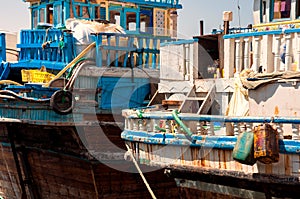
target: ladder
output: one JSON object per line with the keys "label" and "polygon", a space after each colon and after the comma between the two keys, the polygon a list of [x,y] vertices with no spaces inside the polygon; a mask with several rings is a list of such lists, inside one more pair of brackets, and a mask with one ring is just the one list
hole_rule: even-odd
{"label": "ladder", "polygon": [[197,94],[196,89],[194,84],[187,94],[185,99],[182,103],[179,109],[179,112],[184,113],[190,113],[203,114],[207,114],[213,103],[216,96],[216,86],[214,83],[210,88],[208,92],[198,92]]}

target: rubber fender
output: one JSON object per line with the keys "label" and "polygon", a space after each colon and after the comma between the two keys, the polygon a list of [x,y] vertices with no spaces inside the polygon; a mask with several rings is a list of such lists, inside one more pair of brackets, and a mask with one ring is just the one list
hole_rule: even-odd
{"label": "rubber fender", "polygon": [[69,91],[63,90],[59,90],[52,94],[50,101],[50,105],[55,112],[63,115],[71,113],[73,109],[75,104],[75,100],[71,92]]}

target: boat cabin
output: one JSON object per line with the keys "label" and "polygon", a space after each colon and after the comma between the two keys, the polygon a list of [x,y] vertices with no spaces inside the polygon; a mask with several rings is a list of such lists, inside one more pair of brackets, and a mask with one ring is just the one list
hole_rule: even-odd
{"label": "boat cabin", "polygon": [[[214,30],[212,34],[196,36],[191,40],[164,43],[161,47],[161,75],[161,80],[159,86],[159,93],[164,94],[164,99],[172,101],[176,100],[180,101],[182,110],[187,106],[188,108],[186,112],[191,112],[192,106],[196,107],[192,112],[204,114],[208,113],[225,114],[232,95],[236,87],[234,81],[242,72],[250,69],[256,73],[265,74],[291,72],[295,72],[300,70],[300,28],[299,9],[300,1],[295,1],[291,0],[281,1],[274,0],[268,1],[257,0],[253,2],[253,11],[254,23],[245,28],[238,27],[236,28],[229,27],[228,31],[220,30]],[[225,11],[223,16],[224,24],[232,20],[231,12]],[[208,100],[209,104],[202,103]],[[174,59],[175,54],[178,59]]]}
{"label": "boat cabin", "polygon": [[67,19],[71,18],[91,20],[102,20],[117,24],[124,28],[126,32],[145,33],[157,35],[170,36],[176,37],[177,27],[177,14],[176,10],[182,8],[178,0],[162,0],[156,1],[142,0],[140,1],[132,0],[73,0],[69,1],[61,0],[23,0],[30,3],[31,17],[31,23],[32,29],[49,26],[57,28],[64,27]]}
{"label": "boat cabin", "polygon": [[[97,52],[102,54],[97,61],[97,66],[129,66],[125,59],[120,59],[120,54],[128,55],[135,54],[135,64],[151,66],[153,68],[159,68],[159,47],[161,42],[168,41],[177,36],[177,9],[181,9],[182,7],[178,0],[165,0],[155,1],[143,0],[139,1],[133,0],[70,0],[22,0],[29,4],[29,8],[31,12],[31,29],[20,31],[20,43],[16,45],[19,50],[18,62],[9,64],[11,65],[7,69],[8,64],[1,62],[0,73],[1,80],[9,78],[15,80],[20,79],[20,69],[38,69],[43,66],[54,73],[56,73],[62,69],[76,57],[86,47],[92,42],[96,42],[97,48],[101,45],[107,45],[106,50]],[[1,50],[0,55],[2,55],[0,60],[5,60],[5,35],[2,35]],[[82,30],[84,29],[79,27],[87,27],[85,23],[89,23],[88,31]],[[75,31],[75,27],[79,29],[80,33]],[[93,34],[98,34],[98,36],[92,35]]]}
{"label": "boat cabin", "polygon": [[[254,3],[254,24],[264,24],[268,26],[272,25],[274,24],[269,24],[267,23],[284,22],[291,21],[299,19],[300,15],[300,8],[299,1],[295,0],[268,0],[270,1],[264,0],[255,0]],[[298,21],[294,21],[295,24]]]}
{"label": "boat cabin", "polygon": [[[5,53],[7,46],[5,40],[5,34],[0,34],[0,61],[0,80],[11,80],[17,83],[26,85],[11,86],[8,88],[17,93],[21,90],[25,90],[33,84],[41,84],[47,89],[51,87],[50,81],[54,75],[64,78],[71,78],[72,69],[87,60],[92,62],[89,66],[95,70],[88,69],[86,73],[75,78],[79,82],[83,83],[80,88],[87,89],[92,82],[99,91],[95,99],[95,93],[91,93],[91,99],[99,104],[98,108],[107,110],[114,106],[118,108],[131,107],[144,105],[150,92],[149,75],[157,80],[160,67],[160,44],[164,42],[174,40],[177,33],[177,9],[183,8],[178,0],[125,0],[22,0],[28,4],[31,15],[31,29],[20,31],[20,43],[16,44],[19,50],[17,62],[7,62]],[[122,98],[112,105],[111,94],[121,77],[124,79],[126,86],[119,86],[120,92],[132,101],[127,105]],[[136,69],[138,73],[130,73],[134,78],[122,75]],[[140,75],[139,71],[148,71],[148,76]],[[107,76],[103,77],[103,70]],[[79,80],[82,75],[84,80]]]}

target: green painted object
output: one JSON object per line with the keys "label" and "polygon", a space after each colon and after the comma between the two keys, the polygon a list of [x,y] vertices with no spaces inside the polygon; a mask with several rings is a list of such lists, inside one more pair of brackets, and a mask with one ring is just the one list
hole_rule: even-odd
{"label": "green painted object", "polygon": [[252,165],[256,163],[256,159],[254,157],[254,146],[253,148],[254,142],[254,134],[251,132],[244,132],[240,134],[239,133],[236,144],[233,150],[233,159],[243,164]]}

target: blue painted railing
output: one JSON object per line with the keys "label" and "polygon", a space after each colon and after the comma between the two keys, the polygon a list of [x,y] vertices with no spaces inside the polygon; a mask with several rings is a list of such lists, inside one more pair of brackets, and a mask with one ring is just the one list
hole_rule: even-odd
{"label": "blue painted railing", "polygon": [[[96,64],[98,67],[105,66],[128,67],[139,66],[137,67],[159,69],[160,43],[171,41],[171,37],[161,37],[149,35],[135,34],[102,33],[97,33],[94,38],[96,42]],[[11,65],[12,68],[40,68],[43,64],[47,69],[54,70],[61,70],[67,63],[71,62],[81,51],[75,52],[75,48],[80,47],[75,45],[73,35],[70,33],[57,29],[51,29],[47,30],[41,29],[36,30],[21,30],[21,40],[17,47],[20,48],[19,62]]]}
{"label": "blue painted railing", "polygon": [[5,33],[0,33],[0,62],[5,61],[6,61],[6,46]]}
{"label": "blue painted railing", "polygon": [[224,35],[224,39],[236,38],[247,37],[258,36],[269,35],[273,35],[286,34],[299,33],[300,31],[300,29],[298,28],[294,28],[292,29],[283,29],[277,30],[259,31],[252,31],[241,33],[232,34]]}
{"label": "blue painted railing", "polygon": [[182,7],[182,6],[179,2],[179,0],[117,0],[121,2],[134,3],[139,4],[152,6],[157,7],[155,6],[160,7],[168,7],[181,9]]}
{"label": "blue painted railing", "polygon": [[161,42],[169,41],[172,39],[168,37],[159,37],[140,35],[135,35],[112,33],[99,33],[95,34],[96,40],[96,65],[100,67],[103,66],[129,67],[136,66],[146,68],[159,69],[159,53],[160,55],[159,47]]}
{"label": "blue painted railing", "polygon": [[[247,28],[249,27],[244,28],[240,27],[241,28],[230,28],[229,30],[229,34],[233,34],[242,33],[252,32],[254,30],[251,28]],[[220,29],[213,29],[211,33],[214,34],[223,34],[224,32],[224,30]]]}
{"label": "blue painted railing", "polygon": [[[248,116],[242,117],[214,115],[203,115],[183,113],[177,115],[177,117],[174,113],[162,112],[144,112],[140,110],[133,112],[130,109],[129,112],[124,112],[126,123],[125,129],[130,130],[146,130],[146,128],[148,132],[158,132],[162,131],[175,133],[175,131],[180,132],[185,132],[190,136],[198,134],[214,135],[216,131],[218,134],[224,136],[238,135],[241,132],[251,130],[253,125],[257,123],[271,123],[278,128],[282,136],[284,129],[280,126],[283,124],[288,124],[292,127],[292,132],[293,139],[299,139],[300,135],[299,131],[300,119],[299,117],[260,117]],[[233,128],[227,129],[225,123],[229,123]],[[181,128],[174,128],[174,122],[178,124]],[[203,129],[207,129],[204,133]],[[189,130],[186,130],[188,126]],[[141,124],[141,120],[143,121]]]}
{"label": "blue painted railing", "polygon": [[[155,133],[139,131],[124,130],[121,135],[121,138],[128,141],[137,142],[142,142],[146,144],[159,144],[163,145],[184,146],[188,146],[202,148],[210,148],[225,150],[233,150],[235,145],[237,142],[237,136],[213,136],[193,135],[192,137],[195,143],[189,142],[184,134],[177,134]],[[289,140],[285,139],[283,140],[279,140],[279,147],[280,153],[285,154],[295,154],[300,155],[300,142],[297,140]]]}
{"label": "blue painted railing", "polygon": [[41,60],[53,62],[59,62],[68,63],[74,58],[72,49],[73,45],[73,39],[68,38],[73,36],[67,33],[63,33],[61,30],[55,29],[51,29],[49,30],[22,30],[20,34],[21,34],[21,41],[17,46],[20,50],[19,61],[34,60]]}
{"label": "blue painted railing", "polygon": [[[122,113],[125,115],[125,128],[121,136],[124,140],[142,142],[148,144],[178,145],[182,146],[184,145],[196,147],[210,147],[228,150],[232,150],[234,147],[239,133],[246,131],[252,131],[252,124],[273,123],[279,130],[280,138],[283,132],[280,124],[292,124],[292,135],[294,140],[285,140],[281,139],[279,142],[280,146],[280,152],[283,153],[300,154],[299,127],[300,121],[300,117],[276,117],[232,116],[210,115],[202,115],[183,113],[177,115],[184,125],[175,122],[175,118],[173,114],[159,111],[148,112],[144,112],[139,109],[134,110],[126,110]],[[233,132],[229,133],[225,132],[226,123],[233,124]],[[183,129],[185,124],[193,134],[190,135]],[[175,125],[177,123],[179,127]]]}

